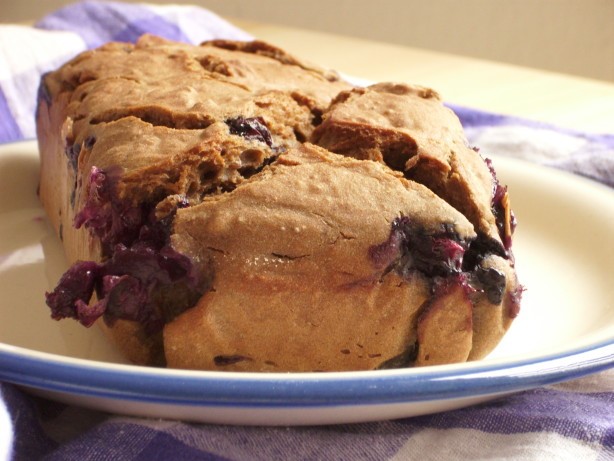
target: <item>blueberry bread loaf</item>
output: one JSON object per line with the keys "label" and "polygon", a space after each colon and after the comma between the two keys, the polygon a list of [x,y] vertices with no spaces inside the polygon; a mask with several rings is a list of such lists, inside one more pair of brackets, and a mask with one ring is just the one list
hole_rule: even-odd
{"label": "blueberry bread loaf", "polygon": [[122,352],[134,363],[193,369],[248,371],[324,371],[363,370],[461,362],[482,358],[495,347],[518,312],[522,289],[516,278],[510,241],[515,223],[505,186],[499,184],[491,164],[467,145],[459,121],[431,89],[387,82],[366,88],[352,87],[335,73],[301,61],[264,42],[213,41],[193,47],[144,35],[137,44],[111,43],[83,54],[42,78],[36,119],[41,160],[40,198],[72,265],[46,298],[54,319],[74,318],[86,326],[99,324]]}

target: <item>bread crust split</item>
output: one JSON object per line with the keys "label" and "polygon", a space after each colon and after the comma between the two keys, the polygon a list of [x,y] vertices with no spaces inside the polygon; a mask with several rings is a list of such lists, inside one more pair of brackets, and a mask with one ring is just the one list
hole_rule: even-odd
{"label": "bread crust split", "polygon": [[497,345],[517,313],[522,289],[516,278],[511,243],[514,221],[506,188],[498,183],[491,165],[467,144],[459,121],[432,89],[403,84],[383,83],[364,88],[353,87],[334,72],[304,62],[264,42],[211,41],[195,47],[145,35],[136,44],[112,43],[82,54],[42,79],[37,112],[37,126],[41,162],[40,197],[50,221],[61,239],[72,267],[47,297],[54,318],[73,317],[85,325],[98,324],[131,362],[191,369],[242,371],[342,371],[443,364],[483,358]]}

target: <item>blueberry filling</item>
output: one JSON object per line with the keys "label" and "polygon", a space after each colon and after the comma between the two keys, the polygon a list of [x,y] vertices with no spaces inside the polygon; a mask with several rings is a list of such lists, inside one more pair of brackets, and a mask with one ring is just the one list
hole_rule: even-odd
{"label": "blueberry filling", "polygon": [[498,306],[502,301],[506,286],[506,275],[495,268],[484,268],[481,264],[485,257],[490,254],[506,255],[500,243],[481,234],[469,243],[461,239],[451,224],[443,224],[440,231],[428,233],[420,225],[412,223],[409,217],[401,216],[392,221],[390,234],[387,241],[369,248],[369,256],[375,267],[386,272],[393,270],[400,276],[409,280],[416,271],[429,278],[431,285],[431,293],[436,297],[451,284],[460,285],[469,292],[477,291],[484,292],[490,303]]}
{"label": "blueberry filling", "polygon": [[75,143],[73,144],[68,144],[65,148],[65,154],[72,169],[75,171],[77,170],[78,160],[81,149],[81,143]]}
{"label": "blueberry filling", "polygon": [[386,242],[373,246],[369,250],[369,255],[375,266],[382,269],[393,267],[402,277],[409,277],[412,271],[418,271],[429,277],[442,277],[461,272],[463,257],[468,245],[459,238],[458,234],[453,231],[451,226],[443,226],[440,232],[428,233],[420,226],[411,222],[408,216],[401,216],[393,220],[390,233]]}
{"label": "blueberry filling", "polygon": [[[106,323],[111,324],[117,319],[132,320],[143,324],[147,332],[152,334],[160,330],[165,323],[194,304],[206,289],[206,284],[202,280],[189,259],[175,251],[167,245],[158,248],[150,246],[143,241],[129,248],[120,244],[116,248],[112,258],[100,264],[89,261],[81,261],[74,264],[62,277],[54,291],[46,294],[47,303],[51,310],[53,319],[74,318],[86,326],[91,326],[98,318],[103,317]],[[180,286],[188,291],[180,306],[176,301],[170,310],[160,306],[157,300],[159,291],[175,288]],[[95,292],[98,300],[90,306],[90,300]]]}
{"label": "blueberry filling", "polygon": [[467,273],[463,272],[458,272],[446,277],[438,277],[433,280],[431,286],[432,299],[426,303],[433,305],[439,298],[441,298],[446,295],[456,288],[461,287],[465,295],[469,296],[470,294],[475,292],[477,290],[471,285],[471,280]]}
{"label": "blueberry filling", "polygon": [[86,149],[91,150],[96,142],[96,137],[92,135],[91,135],[87,137],[84,142],[84,145]]}
{"label": "blueberry filling", "polygon": [[238,363],[244,361],[249,361],[253,360],[249,357],[240,355],[219,355],[214,357],[214,362],[216,366],[226,366]]}
{"label": "blueberry filling", "polygon": [[[141,323],[149,335],[159,332],[162,326],[177,315],[193,306],[208,287],[211,280],[201,273],[187,256],[180,254],[170,246],[171,225],[177,208],[187,206],[187,202],[179,200],[165,217],[157,219],[152,206],[132,207],[137,213],[129,213],[130,205],[114,199],[112,176],[94,167],[90,179],[90,195],[85,207],[75,218],[75,226],[85,225],[94,234],[101,238],[106,259],[101,263],[89,261],[79,261],[69,268],[52,292],[45,295],[54,319],[74,318],[86,326],[92,325],[98,318],[103,317],[106,323],[111,324],[117,319],[132,320]],[[95,292],[97,301],[89,304]]]}
{"label": "blueberry filling", "polygon": [[415,361],[417,357],[419,348],[418,341],[410,344],[408,348],[404,352],[385,361],[378,366],[377,369],[389,369],[404,368],[412,365]]}
{"label": "blueberry filling", "polygon": [[488,269],[481,267],[476,268],[475,273],[478,280],[483,288],[488,300],[493,304],[498,305],[501,303],[506,285],[506,277],[502,272],[494,268],[488,268]]}
{"label": "blueberry filling", "polygon": [[[428,311],[460,288],[465,295],[468,303],[476,301],[474,293],[483,293],[492,305],[501,306],[506,290],[506,275],[498,269],[484,267],[481,263],[488,255],[506,253],[500,243],[481,234],[470,242],[461,239],[452,224],[444,224],[439,231],[428,233],[421,225],[413,223],[409,217],[401,216],[392,220],[390,233],[386,241],[369,248],[369,257],[376,268],[386,273],[393,270],[401,277],[409,281],[417,271],[427,277],[430,285],[430,298],[422,305],[419,322],[428,316]],[[404,353],[381,364],[379,368],[397,368],[411,366],[417,358],[420,346],[419,342],[414,342]],[[510,298],[506,308],[506,315],[511,318],[518,315],[523,288],[519,287],[506,295]]]}
{"label": "blueberry filling", "polygon": [[[67,270],[63,275],[54,291],[46,294],[46,299],[48,304],[52,310],[52,318],[57,320],[69,317],[75,317],[76,313],[77,303],[80,299],[89,301],[91,297],[97,281],[100,277],[102,266],[92,261],[82,261],[76,263]],[[83,317],[82,324],[91,324],[89,318]]]}
{"label": "blueberry filling", "polygon": [[103,256],[110,256],[115,245],[120,243],[128,246],[138,239],[142,227],[151,219],[154,206],[150,204],[141,204],[134,206],[126,201],[117,199],[116,188],[119,173],[113,169],[106,171],[93,167],[90,173],[88,194],[85,205],[80,212],[76,215],[74,224],[77,229],[84,225],[91,232],[101,240]]}
{"label": "blueberry filling", "polygon": [[254,140],[265,143],[271,148],[273,144],[271,134],[262,117],[255,117],[247,118],[240,116],[239,117],[228,119],[224,122],[228,125],[231,134],[240,136],[248,140]]}
{"label": "blueberry filling", "polygon": [[480,233],[475,239],[470,242],[469,247],[464,257],[462,266],[464,271],[469,272],[474,270],[482,261],[486,255],[492,254],[500,256],[504,258],[508,256],[508,254],[499,241],[489,237],[482,233]]}

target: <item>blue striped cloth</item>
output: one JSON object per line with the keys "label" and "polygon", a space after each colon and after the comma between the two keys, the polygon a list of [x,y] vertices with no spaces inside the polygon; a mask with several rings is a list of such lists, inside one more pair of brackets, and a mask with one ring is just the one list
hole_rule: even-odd
{"label": "blue striped cloth", "polygon": [[[279,460],[403,460],[442,461],[462,459],[481,460],[614,460],[614,369],[577,380],[523,392],[488,403],[445,413],[385,422],[302,428],[220,426],[117,416],[33,397],[8,383],[0,383],[0,459],[93,460]],[[249,35],[202,8],[188,6],[160,6],[87,1],[69,6],[43,18],[33,27],[0,25],[0,143],[35,138],[34,115],[36,89],[41,74],[58,66],[77,53],[111,40],[133,41],[143,33],[149,32],[171,39],[194,43],[213,38],[248,39]],[[453,106],[463,123],[471,143],[491,152],[523,158],[575,172],[614,187],[614,134],[592,135],[564,130],[515,118]]]}

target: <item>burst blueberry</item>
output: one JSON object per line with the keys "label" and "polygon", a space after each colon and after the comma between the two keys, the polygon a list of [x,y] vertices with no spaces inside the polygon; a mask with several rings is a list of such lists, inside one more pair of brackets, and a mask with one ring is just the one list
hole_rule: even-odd
{"label": "burst blueberry", "polygon": [[[142,324],[147,332],[153,333],[162,326],[167,315],[157,304],[159,293],[179,284],[188,295],[176,300],[171,307],[173,317],[191,307],[207,288],[207,281],[188,257],[177,252],[169,245],[172,220],[178,207],[188,206],[187,201],[180,200],[175,209],[162,219],[156,219],[153,206],[144,204],[136,207],[115,198],[115,175],[93,167],[90,177],[89,194],[85,206],[75,218],[75,227],[84,226],[101,239],[105,261],[100,264],[93,262],[76,262],[64,275],[53,292],[47,294],[47,303],[51,309],[53,318],[75,318],[88,327],[101,317],[110,324],[119,319],[136,321]],[[98,300],[90,305],[94,291]]]}
{"label": "burst blueberry", "polygon": [[494,268],[490,268],[478,267],[475,272],[478,280],[482,286],[489,302],[497,305],[501,303],[505,291],[506,283],[506,277],[502,272]]}
{"label": "burst blueberry", "polygon": [[369,250],[369,255],[375,266],[382,269],[394,264],[396,269],[402,276],[406,277],[410,275],[412,271],[418,271],[429,277],[450,275],[461,271],[464,254],[467,246],[453,230],[453,226],[443,226],[440,231],[429,233],[419,225],[413,223],[406,215],[393,219],[388,240],[379,245],[372,246]]}
{"label": "burst blueberry", "polygon": [[271,148],[273,144],[271,134],[262,117],[257,117],[247,118],[240,116],[239,117],[228,119],[224,122],[228,125],[231,134],[240,136],[248,140],[256,140],[265,143]]}

